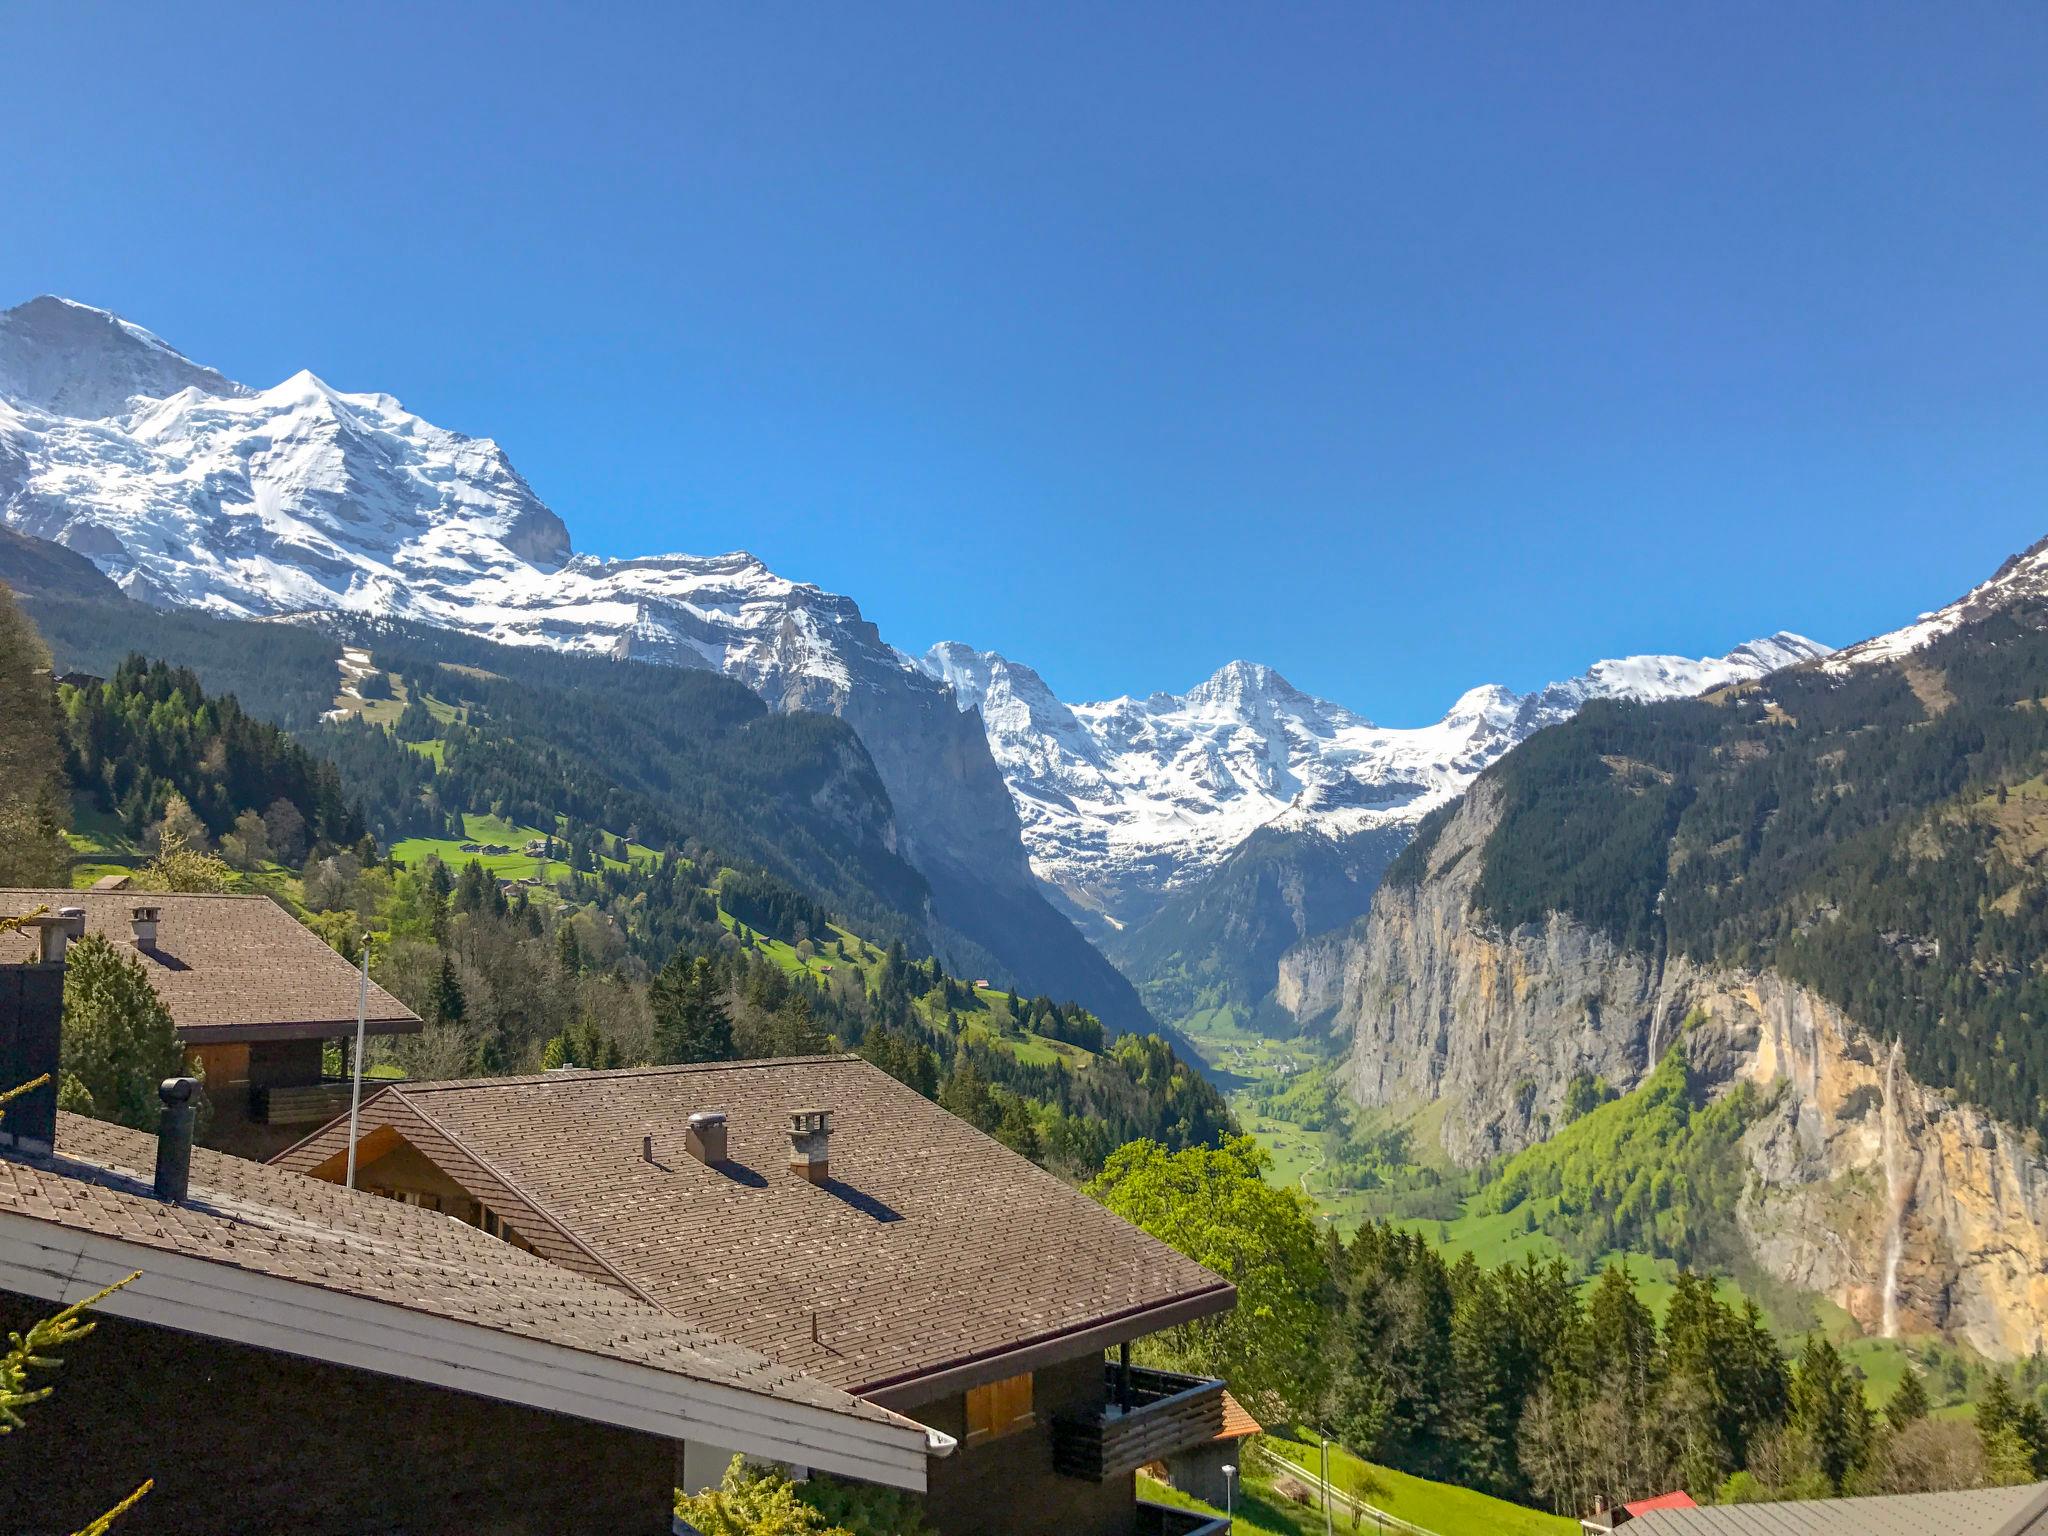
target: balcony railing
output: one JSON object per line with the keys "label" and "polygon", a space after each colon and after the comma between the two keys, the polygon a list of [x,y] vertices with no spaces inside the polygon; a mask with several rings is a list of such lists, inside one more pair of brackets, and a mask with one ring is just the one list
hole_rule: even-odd
{"label": "balcony railing", "polygon": [[[313,1084],[267,1087],[253,1086],[250,1090],[250,1117],[259,1123],[274,1125],[323,1124],[348,1110],[352,1088],[351,1080],[345,1079],[323,1079]],[[366,1094],[372,1090],[366,1083]]]}
{"label": "balcony railing", "polygon": [[1106,1367],[1107,1402],[1090,1416],[1056,1415],[1052,1427],[1055,1467],[1063,1475],[1099,1483],[1133,1472],[1141,1466],[1214,1439],[1223,1430],[1222,1381],[1143,1368],[1129,1371],[1129,1407],[1123,1406],[1121,1369],[1113,1365]]}

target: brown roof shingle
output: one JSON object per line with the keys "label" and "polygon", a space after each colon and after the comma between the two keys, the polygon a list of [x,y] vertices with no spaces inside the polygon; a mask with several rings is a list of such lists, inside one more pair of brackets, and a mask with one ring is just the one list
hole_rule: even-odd
{"label": "brown roof shingle", "polygon": [[[0,915],[76,906],[86,912],[86,929],[136,956],[187,1044],[200,1044],[346,1033],[354,1028],[358,1001],[358,971],[322,940],[266,896],[48,890],[0,889]],[[418,1031],[420,1018],[373,981],[369,989],[368,1030],[375,1035]],[[142,904],[161,909],[155,949],[137,949],[130,914]],[[29,931],[0,935],[0,963],[19,963],[35,959],[37,936]]]}
{"label": "brown roof shingle", "polygon": [[192,1153],[190,1199],[179,1205],[160,1201],[150,1192],[156,1140],[148,1134],[60,1113],[57,1152],[42,1157],[0,1156],[0,1211],[496,1331],[875,1422],[903,1421],[606,1285],[526,1253],[450,1217],[204,1149]]}
{"label": "brown roof shingle", "polygon": [[[636,1291],[670,1312],[849,1390],[867,1391],[1176,1304],[1220,1312],[1235,1300],[1229,1284],[861,1060],[850,1055],[388,1086],[362,1106],[366,1128],[407,1113],[426,1119],[516,1202],[505,1214],[529,1238],[542,1220],[593,1254]],[[788,1112],[802,1107],[833,1110],[829,1185],[816,1186],[788,1172]],[[729,1164],[707,1167],[684,1150],[686,1119],[697,1110],[727,1113]],[[338,1121],[276,1159],[306,1172],[346,1151],[346,1124]],[[642,1137],[654,1134],[655,1162],[643,1159]]]}

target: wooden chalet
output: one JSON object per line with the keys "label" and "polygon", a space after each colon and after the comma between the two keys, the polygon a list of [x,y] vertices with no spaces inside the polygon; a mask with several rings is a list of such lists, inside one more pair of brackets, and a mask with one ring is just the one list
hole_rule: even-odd
{"label": "wooden chalet", "polygon": [[[1232,1307],[1235,1288],[855,1056],[840,1056],[382,1086],[362,1105],[357,1182],[397,1203],[453,1214],[518,1247],[876,1408],[915,1419],[958,1447],[929,1466],[927,1517],[944,1534],[1107,1536],[1220,1529],[1220,1523],[1137,1500],[1135,1469],[1212,1441],[1225,1428],[1222,1382],[1130,1366],[1131,1341]],[[345,1118],[278,1156],[279,1169],[340,1181],[348,1152]],[[686,1444],[683,1482],[692,1489],[717,1479],[734,1447],[710,1430]]]}
{"label": "wooden chalet", "polygon": [[[266,1156],[347,1108],[348,1079],[322,1073],[323,1049],[329,1041],[353,1041],[360,987],[357,969],[266,896],[147,893],[130,890],[0,889],[0,915],[45,909],[66,921],[0,936],[0,964],[34,960],[90,933],[100,936],[135,958],[171,1015],[211,1105],[209,1144],[251,1156]],[[374,982],[368,993],[367,1034],[378,1036],[418,1032],[422,1020]]]}

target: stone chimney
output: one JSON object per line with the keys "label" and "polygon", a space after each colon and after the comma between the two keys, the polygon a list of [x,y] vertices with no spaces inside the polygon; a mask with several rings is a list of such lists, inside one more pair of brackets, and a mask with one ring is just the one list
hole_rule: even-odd
{"label": "stone chimney", "polygon": [[716,1166],[727,1161],[727,1116],[722,1112],[698,1112],[690,1115],[686,1139],[686,1148],[691,1155],[707,1165]]}
{"label": "stone chimney", "polygon": [[138,905],[132,909],[131,917],[136,949],[146,952],[155,951],[161,909],[154,905]]}
{"label": "stone chimney", "polygon": [[789,1166],[792,1173],[815,1184],[825,1184],[829,1178],[829,1142],[831,1131],[831,1111],[820,1109],[790,1111],[790,1146]]}
{"label": "stone chimney", "polygon": [[38,928],[40,937],[39,964],[64,964],[68,944],[84,937],[86,917],[85,909],[78,907],[62,907],[53,915],[30,919],[26,926]]}

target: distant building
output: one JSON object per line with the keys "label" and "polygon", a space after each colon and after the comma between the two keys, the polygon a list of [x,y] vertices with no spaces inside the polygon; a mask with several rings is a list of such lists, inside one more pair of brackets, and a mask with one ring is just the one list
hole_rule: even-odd
{"label": "distant building", "polygon": [[1686,1497],[1683,1504],[1666,1503],[1673,1495],[1623,1506],[1614,1512],[1611,1523],[1581,1522],[1585,1531],[1601,1535],[1620,1528],[1628,1536],[2048,1536],[2048,1482],[2020,1486],[1918,1494],[1738,1504],[1700,1508]]}
{"label": "distant building", "polygon": [[[0,889],[0,915],[45,909],[73,915],[57,945],[97,934],[139,961],[153,989],[168,1009],[195,1068],[202,1074],[213,1116],[206,1140],[216,1147],[260,1156],[276,1150],[346,1107],[348,1082],[323,1076],[323,1047],[328,1041],[353,1040],[360,987],[357,969],[266,896],[147,893],[96,888],[91,891]],[[369,989],[366,1034],[380,1036],[418,1032],[422,1020],[374,982]],[[34,931],[0,935],[0,963],[21,963],[37,956],[39,941]]]}
{"label": "distant building", "polygon": [[1675,1490],[1663,1494],[1634,1501],[1610,1508],[1603,1504],[1580,1522],[1585,1536],[1608,1536],[1622,1525],[1654,1510],[1697,1508],[1695,1501],[1684,1490]]}
{"label": "distant building", "polygon": [[1223,1395],[1222,1427],[1215,1436],[1154,1464],[1153,1475],[1178,1490],[1214,1506],[1224,1506],[1228,1492],[1224,1466],[1242,1466],[1243,1442],[1262,1432],[1262,1427],[1234,1396],[1227,1391]]}

